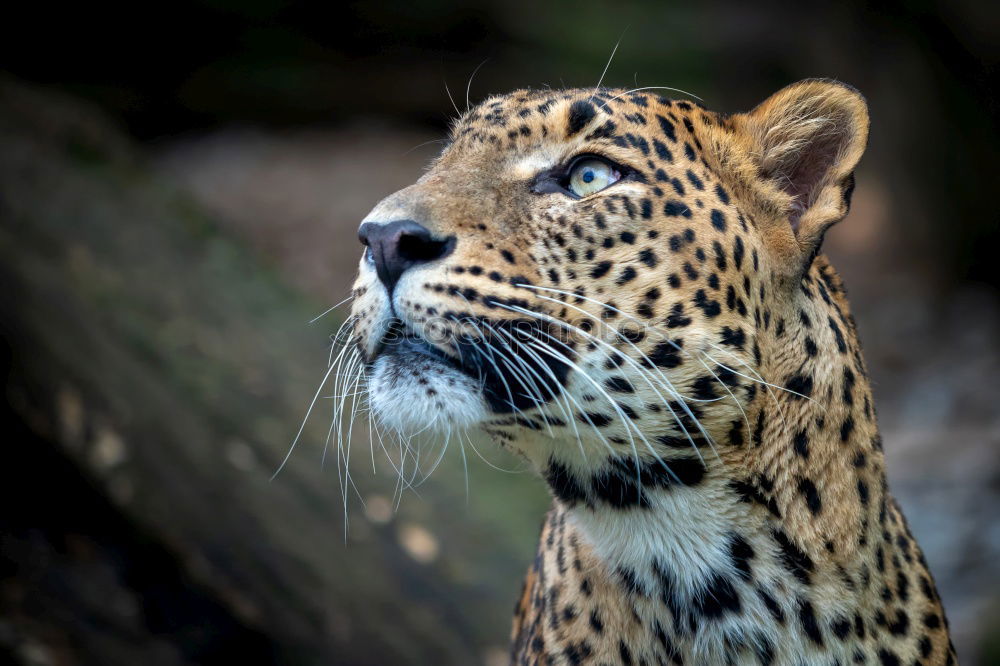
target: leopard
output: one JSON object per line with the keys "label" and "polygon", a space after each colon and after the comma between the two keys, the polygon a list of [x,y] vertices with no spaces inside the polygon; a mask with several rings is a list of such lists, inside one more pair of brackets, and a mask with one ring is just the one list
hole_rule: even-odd
{"label": "leopard", "polygon": [[847,216],[870,124],[867,102],[857,89],[833,79],[806,79],[781,89],[747,112],[724,113],[647,88],[526,89],[489,97],[454,120],[444,148],[414,183],[380,200],[358,227],[362,253],[348,320],[353,362],[364,369],[367,399],[378,424],[405,436],[477,431],[526,461],[552,494],[536,551],[515,604],[510,653],[511,664],[736,665],[957,664],[946,615],[926,561],[888,487],[871,383],[843,282],[821,249],[827,229]]}

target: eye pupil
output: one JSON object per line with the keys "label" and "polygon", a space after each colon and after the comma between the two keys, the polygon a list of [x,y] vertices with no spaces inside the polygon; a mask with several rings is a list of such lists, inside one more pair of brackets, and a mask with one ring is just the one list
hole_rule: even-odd
{"label": "eye pupil", "polygon": [[593,181],[595,176],[593,169],[585,169],[582,175],[582,179],[585,183],[589,183]]}

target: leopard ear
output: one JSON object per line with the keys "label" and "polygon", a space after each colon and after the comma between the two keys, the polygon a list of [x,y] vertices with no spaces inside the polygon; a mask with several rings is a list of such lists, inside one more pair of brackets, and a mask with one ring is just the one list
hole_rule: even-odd
{"label": "leopard ear", "polygon": [[779,91],[741,118],[751,160],[756,166],[757,175],[770,185],[772,208],[791,229],[800,251],[798,264],[799,274],[808,268],[819,249],[826,230],[847,215],[854,181],[853,172],[867,145],[869,118],[866,102],[859,92],[845,84],[828,80],[806,80],[791,85]]}

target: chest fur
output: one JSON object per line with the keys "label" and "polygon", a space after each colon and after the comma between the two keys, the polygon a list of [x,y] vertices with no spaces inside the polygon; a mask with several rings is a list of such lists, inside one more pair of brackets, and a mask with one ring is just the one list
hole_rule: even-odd
{"label": "chest fur", "polygon": [[[918,657],[929,658],[925,663],[952,663],[939,602],[917,552],[910,552],[911,564],[905,563],[903,549],[887,543],[872,550],[878,560],[871,565],[863,559],[851,568],[812,558],[790,542],[783,532],[752,507],[724,506],[714,514],[740,519],[739,523],[702,521],[696,501],[675,498],[669,501],[686,504],[691,520],[663,521],[617,519],[611,527],[596,517],[554,506],[544,526],[538,554],[527,578],[515,619],[513,663],[594,664],[902,664]],[[893,506],[888,511],[887,523],[906,535],[905,524]],[[905,569],[916,564],[912,585]],[[658,510],[667,509],[667,500],[656,498]],[[928,617],[938,634],[926,627]]]}
{"label": "chest fur", "polygon": [[[620,516],[610,522],[584,511],[553,510],[543,532],[541,547],[522,602],[519,644],[522,662],[535,663],[530,654],[554,656],[556,663],[746,663],[801,663],[790,658],[819,652],[807,633],[798,629],[799,618],[814,614],[816,624],[824,620],[808,597],[802,594],[801,585],[779,562],[780,553],[751,533],[732,529],[730,520],[741,514],[746,525],[758,522],[751,512],[734,504],[709,515],[700,503],[708,500],[704,494],[694,497],[656,497],[657,510],[686,508],[685,517],[675,521],[649,521],[649,515]],[[835,609],[829,604],[823,604],[828,613]]]}

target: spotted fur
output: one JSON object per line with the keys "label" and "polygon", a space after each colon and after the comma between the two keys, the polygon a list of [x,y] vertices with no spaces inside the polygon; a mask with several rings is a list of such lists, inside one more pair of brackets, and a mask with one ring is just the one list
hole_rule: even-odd
{"label": "spotted fur", "polygon": [[[842,282],[820,250],[824,231],[848,214],[855,167],[867,142],[868,116],[863,97],[843,83],[813,80],[786,87],[748,113],[727,115],[648,93],[617,90],[521,91],[488,99],[456,122],[447,148],[415,184],[383,200],[365,220],[373,225],[413,219],[440,238],[455,238],[448,255],[411,266],[391,285],[380,283],[369,255],[361,263],[352,314],[352,337],[369,369],[372,407],[384,424],[404,432],[428,427],[479,427],[534,464],[554,497],[513,621],[513,664],[869,664],[885,666],[956,663],[943,609],[923,556],[888,488],[870,384]],[[579,200],[553,186],[563,165],[580,154],[597,155],[625,170],[626,178]],[[405,353],[385,343],[395,330],[408,340]]]}

